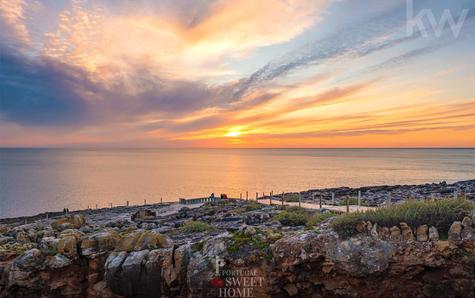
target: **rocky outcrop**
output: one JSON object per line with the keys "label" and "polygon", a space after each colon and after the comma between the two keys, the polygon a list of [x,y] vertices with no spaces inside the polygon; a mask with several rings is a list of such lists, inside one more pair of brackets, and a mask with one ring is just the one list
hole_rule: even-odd
{"label": "rocky outcrop", "polygon": [[60,231],[68,229],[78,229],[82,227],[86,222],[84,215],[80,214],[76,214],[78,215],[74,215],[56,220],[51,223],[51,227],[56,231]]}
{"label": "rocky outcrop", "polygon": [[156,218],[156,213],[148,209],[143,209],[138,211],[131,216],[132,221],[134,221],[138,222],[152,220]]}
{"label": "rocky outcrop", "polygon": [[[225,292],[230,296],[238,291],[251,291],[253,297],[376,297],[397,295],[401,297],[470,297],[475,295],[475,252],[474,219],[472,215],[452,223],[448,234],[423,224],[414,228],[402,222],[392,227],[385,227],[368,221],[355,224],[356,235],[343,239],[332,229],[331,218],[312,228],[300,226],[284,227],[273,221],[274,214],[281,212],[278,207],[252,206],[245,202],[225,201],[205,205],[199,208],[185,208],[176,213],[163,215],[156,208],[154,217],[134,222],[131,218],[136,211],[115,216],[108,221],[97,219],[87,214],[76,218],[88,218],[78,228],[66,219],[43,221],[25,225],[21,224],[1,228],[0,261],[0,297],[215,297]],[[187,233],[181,226],[189,220],[201,221],[214,228]],[[156,228],[144,228],[143,223],[152,224]]]}
{"label": "rocky outcrop", "polygon": [[86,237],[82,239],[80,248],[82,256],[88,256],[99,253],[102,253],[114,250],[116,245],[120,239],[119,234],[114,230],[104,230],[106,231],[99,232]]}

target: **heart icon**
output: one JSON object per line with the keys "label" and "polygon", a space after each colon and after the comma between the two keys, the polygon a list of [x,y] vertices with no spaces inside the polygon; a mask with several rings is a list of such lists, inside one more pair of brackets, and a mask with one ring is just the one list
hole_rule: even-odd
{"label": "heart icon", "polygon": [[223,279],[222,279],[218,277],[214,277],[210,282],[211,286],[215,288],[220,288],[224,287],[225,284]]}

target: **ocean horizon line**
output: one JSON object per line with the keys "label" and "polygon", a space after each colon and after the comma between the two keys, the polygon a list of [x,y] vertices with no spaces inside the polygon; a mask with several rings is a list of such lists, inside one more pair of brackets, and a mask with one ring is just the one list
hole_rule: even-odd
{"label": "ocean horizon line", "polygon": [[400,149],[407,150],[452,150],[450,149],[459,150],[474,150],[475,147],[99,147],[41,147],[0,147],[0,150],[9,149],[20,149],[18,150],[27,149],[61,149],[84,150],[158,150],[162,149],[171,150],[193,149],[200,150],[280,150],[298,149],[333,150],[353,150],[357,149],[368,150],[380,150],[378,149],[396,150]]}

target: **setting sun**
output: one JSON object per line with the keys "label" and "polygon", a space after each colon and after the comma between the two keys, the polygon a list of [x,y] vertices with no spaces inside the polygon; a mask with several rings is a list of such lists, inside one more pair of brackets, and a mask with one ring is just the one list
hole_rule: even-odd
{"label": "setting sun", "polygon": [[231,131],[229,132],[224,136],[229,137],[237,137],[241,135],[242,134],[238,131]]}

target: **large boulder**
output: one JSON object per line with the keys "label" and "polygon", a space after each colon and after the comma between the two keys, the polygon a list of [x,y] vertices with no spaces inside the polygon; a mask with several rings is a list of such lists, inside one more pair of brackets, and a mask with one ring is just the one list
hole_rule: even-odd
{"label": "large boulder", "polygon": [[332,241],[327,244],[326,256],[334,263],[336,267],[350,275],[355,276],[364,276],[370,274],[382,272],[387,269],[391,258],[396,251],[396,247],[393,243],[360,234],[342,242],[336,241]]}
{"label": "large boulder", "polygon": [[414,235],[412,231],[411,227],[410,227],[405,223],[400,223],[401,231],[401,233],[403,241],[410,241],[414,240]]}
{"label": "large boulder", "polygon": [[437,242],[439,239],[439,235],[438,231],[436,227],[431,226],[429,229],[429,240],[435,242]]}
{"label": "large boulder", "polygon": [[78,253],[77,250],[77,242],[75,237],[73,236],[64,236],[63,238],[59,239],[57,246],[57,250],[59,253],[69,257],[76,257]]}
{"label": "large boulder", "polygon": [[17,231],[16,239],[18,243],[23,244],[30,243],[31,241],[28,233],[24,231],[19,231],[18,233]]}
{"label": "large boulder", "polygon": [[131,216],[132,221],[138,222],[143,221],[153,220],[156,218],[156,214],[155,212],[148,209],[142,209],[138,211]]}
{"label": "large boulder", "polygon": [[173,288],[178,285],[183,286],[186,279],[186,270],[188,265],[190,254],[190,247],[184,245],[176,249],[174,248],[165,252],[164,259],[162,265],[162,277],[167,285],[171,288]]}
{"label": "large boulder", "polygon": [[145,250],[145,249],[152,250],[158,248],[171,247],[171,240],[165,236],[155,231],[151,231],[137,230],[138,231],[133,231],[121,237],[117,244],[115,250],[118,251],[128,251],[126,252]]}
{"label": "large boulder", "polygon": [[40,278],[38,274],[36,274],[37,271],[45,269],[46,266],[45,261],[45,255],[38,249],[34,248],[25,252],[22,256],[16,258],[13,264],[9,273],[8,280],[9,286],[19,286],[28,288],[32,289],[39,288],[42,286],[38,282],[39,278]]}
{"label": "large boulder", "polygon": [[401,241],[402,237],[401,236],[401,230],[396,226],[394,226],[390,228],[390,232],[389,239],[392,241],[396,241],[394,242]]}
{"label": "large boulder", "polygon": [[61,254],[57,254],[53,256],[47,256],[45,261],[45,265],[49,268],[54,270],[56,269],[60,269],[68,266],[71,265],[71,261],[65,256]]}
{"label": "large boulder", "polygon": [[422,225],[418,227],[416,231],[416,235],[417,241],[423,242],[427,241],[429,237],[428,238],[428,233],[429,227],[426,225]]}
{"label": "large boulder", "polygon": [[325,244],[336,241],[336,238],[322,234],[318,234],[312,230],[301,234],[285,237],[277,241],[271,246],[274,263],[280,265],[284,271],[292,268],[293,266],[313,261],[319,258],[324,254],[325,248]]}
{"label": "large boulder", "polygon": [[120,239],[120,235],[114,230],[106,230],[94,234],[82,239],[81,246],[81,255],[85,256],[89,256],[97,253],[101,253],[114,250],[117,244]]}
{"label": "large boulder", "polygon": [[460,241],[461,239],[461,234],[463,227],[461,222],[457,221],[455,221],[451,226],[448,233],[448,237],[449,241]]}
{"label": "large boulder", "polygon": [[461,239],[465,241],[473,239],[475,234],[472,226],[473,224],[472,219],[469,217],[465,217],[462,222],[463,229],[461,233]]}
{"label": "large boulder", "polygon": [[44,254],[38,249],[34,248],[32,249],[27,251],[21,256],[15,259],[14,265],[21,269],[26,269],[39,270],[44,269],[44,264],[45,258]]}
{"label": "large boulder", "polygon": [[75,215],[70,216],[62,218],[61,218],[52,222],[51,225],[52,228],[57,231],[62,231],[68,229],[78,229],[82,227],[86,222],[85,216],[82,214],[77,214]]}
{"label": "large boulder", "polygon": [[148,249],[143,251],[133,252],[129,254],[126,252],[115,252],[110,255],[106,262],[106,270],[105,277],[108,287],[116,294],[127,297],[161,297],[161,275],[163,252],[162,250],[155,250],[150,252]]}
{"label": "large boulder", "polygon": [[42,238],[39,245],[39,249],[44,253],[49,255],[53,255],[57,253],[58,243],[59,243],[59,239],[54,237],[46,237]]}

